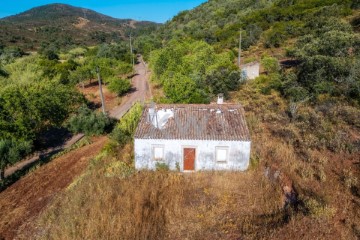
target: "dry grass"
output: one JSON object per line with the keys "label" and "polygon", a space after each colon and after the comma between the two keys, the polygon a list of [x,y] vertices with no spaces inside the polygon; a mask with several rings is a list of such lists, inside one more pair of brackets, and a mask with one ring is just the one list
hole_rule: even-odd
{"label": "dry grass", "polygon": [[[288,104],[275,92],[265,96],[256,90],[256,82],[244,86],[233,98],[244,104],[252,137],[252,168],[245,173],[227,172],[201,172],[194,174],[183,174],[165,171],[149,172],[136,172],[132,167],[132,145],[127,145],[116,154],[110,151],[104,152],[94,161],[92,167],[46,210],[38,223],[38,230],[36,238],[45,239],[358,239],[360,235],[360,206],[359,151],[355,143],[359,140],[360,132],[356,115],[360,110],[349,106],[342,108],[335,104],[328,109],[325,105],[317,109],[311,106],[301,106],[296,120],[290,119],[287,112]],[[285,197],[283,191],[285,187],[292,187],[297,193],[298,200],[296,206],[284,208]],[[264,177],[265,167],[269,167],[282,173],[280,179],[269,179]],[[338,139],[336,133],[340,131],[349,134],[349,139]]]}
{"label": "dry grass", "polygon": [[[194,174],[182,174],[174,172],[159,171],[155,172],[137,172],[125,177],[121,172],[128,170],[124,161],[120,165],[112,163],[119,161],[115,158],[108,156],[95,160],[92,166],[84,176],[66,192],[57,199],[42,215],[37,227],[38,231],[34,238],[47,239],[206,239],[210,238],[221,239],[232,239],[236,236],[243,235],[250,239],[258,235],[258,228],[277,223],[281,223],[283,218],[281,192],[279,187],[263,178],[263,174],[255,171],[250,171],[246,173],[220,172],[205,172]],[[118,156],[131,156],[132,145],[127,145]],[[108,166],[112,166],[111,173],[118,172],[111,177],[107,177]],[[114,171],[116,165],[121,168]]]}
{"label": "dry grass", "polygon": [[[360,175],[359,161],[360,157],[360,128],[357,120],[360,115],[360,109],[347,105],[334,99],[320,103],[316,106],[306,105],[300,107],[297,119],[291,120],[287,113],[287,103],[275,91],[268,95],[263,95],[257,89],[258,84],[256,81],[244,86],[233,98],[237,99],[244,105],[252,135],[253,145],[252,153],[259,161],[258,167],[270,166],[283,172],[296,190],[300,201],[297,213],[288,224],[264,237],[268,239],[283,239],[285,234],[290,239],[360,239],[360,185],[356,177]],[[315,224],[317,228],[310,228]]]}

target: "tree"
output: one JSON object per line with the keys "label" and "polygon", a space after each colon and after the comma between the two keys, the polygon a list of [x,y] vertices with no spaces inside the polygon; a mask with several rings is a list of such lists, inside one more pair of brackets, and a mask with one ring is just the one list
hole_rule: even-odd
{"label": "tree", "polygon": [[124,94],[130,90],[131,86],[131,84],[129,80],[124,79],[120,79],[116,77],[114,77],[107,81],[109,82],[108,87],[109,90],[115,93],[119,96],[123,95]]}
{"label": "tree", "polygon": [[270,74],[274,73],[278,73],[280,69],[280,66],[278,60],[275,58],[266,55],[264,56],[263,56],[261,60],[261,64],[264,68],[267,73]]}
{"label": "tree", "polygon": [[195,41],[191,40],[183,41],[173,41],[169,42],[167,46],[160,50],[154,51],[150,58],[150,65],[153,69],[154,77],[163,85],[165,94],[169,101],[177,103],[208,103],[213,96],[219,93],[226,93],[231,90],[235,90],[239,85],[240,74],[238,74],[239,78],[236,78],[234,74],[236,67],[232,62],[232,55],[228,52],[217,54],[212,46],[203,41]]}
{"label": "tree", "polygon": [[77,114],[72,116],[69,120],[67,124],[68,128],[74,133],[83,133],[87,135],[100,135],[107,131],[109,127],[112,123],[110,119],[105,115],[103,113],[99,113],[91,111],[86,105],[82,105],[78,110]]}
{"label": "tree", "polygon": [[37,83],[23,85],[11,85],[1,90],[0,99],[0,108],[1,112],[0,117],[0,123],[1,129],[0,134],[0,138],[10,138],[32,140],[35,138],[38,133],[52,126],[60,126],[78,104],[82,102],[82,97],[75,89],[64,85],[45,82]]}
{"label": "tree", "polygon": [[15,163],[20,160],[23,156],[29,153],[31,149],[31,145],[30,142],[22,141],[16,141],[12,139],[0,139],[0,181],[4,179],[5,177],[5,168],[10,165]]}

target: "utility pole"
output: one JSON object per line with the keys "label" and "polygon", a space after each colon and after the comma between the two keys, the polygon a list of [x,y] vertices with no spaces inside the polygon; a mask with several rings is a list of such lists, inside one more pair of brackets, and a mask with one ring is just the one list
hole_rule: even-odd
{"label": "utility pole", "polygon": [[241,71],[241,53],[242,49],[241,51],[242,45],[242,32],[240,28],[240,35],[239,42],[239,46],[238,61],[238,66]]}
{"label": "utility pole", "polygon": [[99,87],[101,100],[102,104],[102,111],[105,116],[106,114],[105,108],[105,104],[102,88],[102,84],[100,74],[99,68],[97,65],[96,70],[98,78]]}
{"label": "utility pole", "polygon": [[130,45],[131,59],[133,67],[134,67],[134,60],[133,51],[132,40],[132,36],[130,33]]}

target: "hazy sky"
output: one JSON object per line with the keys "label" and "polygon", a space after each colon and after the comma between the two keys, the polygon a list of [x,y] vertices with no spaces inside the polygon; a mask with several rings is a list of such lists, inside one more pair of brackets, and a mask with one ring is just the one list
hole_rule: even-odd
{"label": "hazy sky", "polygon": [[169,20],[179,12],[183,10],[188,10],[197,6],[206,1],[207,0],[59,0],[55,1],[49,0],[0,0],[0,18],[22,12],[34,7],[52,3],[63,3],[85,8],[88,8],[107,15],[118,18],[130,18],[138,20],[148,20],[158,22],[164,22]]}

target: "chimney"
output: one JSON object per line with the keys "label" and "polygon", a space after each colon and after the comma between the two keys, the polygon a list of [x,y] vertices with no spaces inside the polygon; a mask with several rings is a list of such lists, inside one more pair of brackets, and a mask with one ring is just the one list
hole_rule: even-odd
{"label": "chimney", "polygon": [[223,104],[224,102],[224,98],[223,94],[219,94],[218,97],[217,104]]}
{"label": "chimney", "polygon": [[157,127],[157,118],[156,108],[154,103],[152,102],[149,107],[148,112],[148,119],[149,123],[150,123],[154,125],[156,125],[155,127]]}

